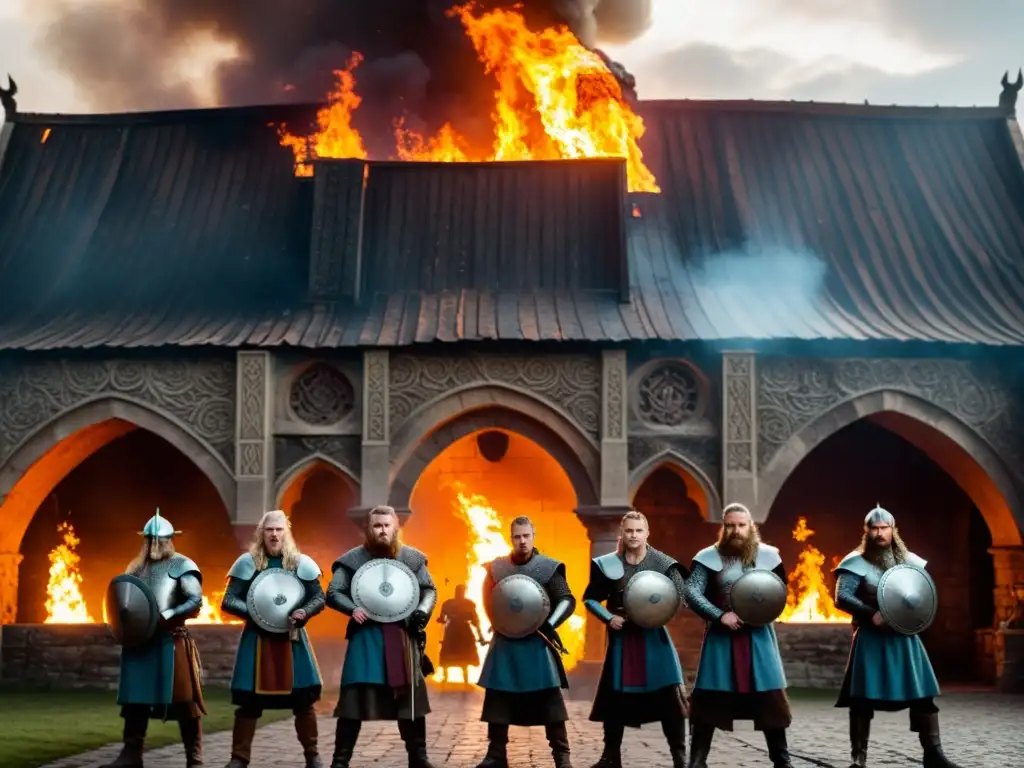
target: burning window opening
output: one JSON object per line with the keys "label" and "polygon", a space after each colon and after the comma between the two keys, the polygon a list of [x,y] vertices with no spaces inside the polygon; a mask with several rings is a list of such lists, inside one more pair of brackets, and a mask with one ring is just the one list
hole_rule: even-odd
{"label": "burning window opening", "polygon": [[794,540],[806,544],[798,557],[797,565],[789,575],[789,590],[786,608],[778,621],[792,623],[822,623],[849,624],[852,620],[851,616],[840,611],[835,605],[832,595],[832,590],[827,581],[822,567],[826,559],[825,555],[807,541],[816,532],[807,526],[807,518],[799,517],[792,534]]}
{"label": "burning window opening", "polygon": [[[406,128],[402,118],[395,125],[396,159],[439,162],[553,160],[618,157],[626,160],[629,192],[660,193],[655,175],[646,167],[638,142],[646,130],[643,122],[626,101],[618,81],[601,55],[581,45],[568,27],[562,26],[535,32],[529,29],[521,12],[497,9],[474,16],[472,3],[453,8],[448,12],[461,20],[482,65],[496,80],[493,145],[488,152],[474,152],[452,124],[446,122],[434,137],[424,137]],[[296,177],[313,176],[312,161],[318,158],[368,158],[362,138],[351,122],[363,99],[356,93],[355,70],[364,57],[355,52],[344,69],[335,71],[337,86],[328,96],[328,105],[317,112],[317,131],[307,138],[293,134],[284,126],[278,126],[279,142],[293,151]]]}
{"label": "burning window opening", "polygon": [[[585,530],[574,514],[575,494],[565,471],[544,448],[519,435],[500,430],[509,436],[509,449],[497,463],[482,456],[475,432],[450,445],[423,470],[410,500],[413,511],[402,532],[407,541],[427,553],[431,571],[438,588],[438,610],[460,584],[465,586],[465,597],[473,602],[476,620],[485,641],[493,634],[482,601],[485,570],[482,564],[510,553],[509,525],[514,516],[527,515],[536,526],[538,550],[564,562],[571,587],[580,603],[574,615],[558,630],[568,654],[561,658],[568,672],[584,655],[585,621],[581,598],[589,571],[590,546]],[[488,645],[476,645],[477,665],[468,665],[468,682],[458,666],[441,669],[439,652],[445,629],[435,621],[428,629],[427,652],[437,668],[433,681],[460,684],[477,682]],[[525,492],[520,478],[529,475],[536,485]],[[434,513],[418,514],[417,510],[430,510]],[[451,517],[446,519],[443,510],[448,510]]]}

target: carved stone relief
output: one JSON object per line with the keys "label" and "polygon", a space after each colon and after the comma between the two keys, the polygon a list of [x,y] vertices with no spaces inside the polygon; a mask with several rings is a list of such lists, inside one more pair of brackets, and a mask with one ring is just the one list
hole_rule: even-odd
{"label": "carved stone relief", "polygon": [[863,394],[884,389],[895,390],[918,397],[948,412],[976,430],[1019,472],[1024,460],[1018,424],[1014,424],[1013,405],[1009,389],[995,372],[964,361],[927,359],[838,359],[769,357],[758,359],[759,386],[757,395],[759,460],[762,470],[781,447],[804,426],[839,403]]}
{"label": "carved stone relief", "polygon": [[518,356],[492,354],[478,355],[462,355],[456,357],[395,355],[390,362],[390,394],[391,434],[418,408],[457,389],[477,384],[496,384],[516,387],[548,402],[571,416],[585,432],[597,437],[600,427],[601,401],[601,364],[598,356],[576,355]]}
{"label": "carved stone relief", "polygon": [[239,454],[236,472],[239,477],[259,477],[265,475],[265,455],[267,434],[267,381],[269,361],[269,355],[264,352],[238,352],[239,378],[238,383],[239,391],[238,438]]}
{"label": "carved stone relief", "polygon": [[755,385],[752,378],[754,362],[753,355],[729,354],[724,357],[725,397],[725,410],[726,416],[724,430],[726,471],[745,473],[754,471],[754,436],[753,425],[755,420],[753,411],[754,395],[752,390]]}
{"label": "carved stone relief", "polygon": [[633,375],[630,401],[636,420],[644,427],[658,431],[693,432],[703,425],[709,402],[707,379],[690,363],[677,359],[654,359],[640,367]]}
{"label": "carved stone relief", "polygon": [[351,383],[344,373],[326,363],[318,362],[313,364],[300,373],[292,383],[289,392],[289,408],[296,418],[309,425],[322,426],[337,424],[354,410],[355,392]]}
{"label": "carved stone relief", "polygon": [[631,438],[629,444],[629,468],[631,473],[648,460],[667,451],[672,451],[688,459],[706,475],[711,483],[717,488],[721,486],[720,447],[718,439],[714,437],[668,436],[662,437],[646,436]]}
{"label": "carved stone relief", "polygon": [[324,436],[280,437],[275,440],[275,466],[274,477],[276,482],[289,469],[293,467],[307,457],[319,454],[331,459],[349,471],[357,479],[361,474],[361,439],[358,435],[347,436]]}
{"label": "carved stone relief", "polygon": [[121,396],[145,403],[174,417],[189,427],[228,461],[229,466],[234,466],[235,408],[235,366],[232,360],[205,359],[183,360],[144,359],[132,360],[62,360],[13,361],[0,368],[0,462],[7,459],[18,444],[45,423],[61,413],[89,400],[108,395]]}

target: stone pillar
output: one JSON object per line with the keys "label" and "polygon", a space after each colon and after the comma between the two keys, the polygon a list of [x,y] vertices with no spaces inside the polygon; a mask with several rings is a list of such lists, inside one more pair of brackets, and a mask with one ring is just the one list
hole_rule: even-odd
{"label": "stone pillar", "polygon": [[364,352],[363,375],[363,414],[361,470],[361,508],[368,509],[374,506],[387,503],[390,489],[389,473],[390,469],[389,374],[389,350],[368,350]]}
{"label": "stone pillar", "polygon": [[253,530],[265,512],[272,508],[274,501],[273,484],[272,373],[270,353],[262,351],[239,351],[237,355],[236,412],[236,507],[233,520],[239,542],[245,541],[247,546]]}
{"label": "stone pillar", "polygon": [[1016,605],[1016,599],[1013,593],[1014,584],[1024,582],[1024,546],[998,546],[987,550],[992,555],[995,580],[994,596],[995,612],[995,625],[1009,618]]}
{"label": "stone pillar", "polygon": [[0,553],[0,625],[16,623],[17,617],[19,577],[19,566],[23,559],[21,553]]}
{"label": "stone pillar", "polygon": [[629,505],[629,480],[627,406],[627,380],[628,376],[626,352],[622,350],[603,350],[602,355],[601,467],[600,488],[600,500],[603,507],[623,507]]}
{"label": "stone pillar", "polygon": [[770,510],[758,508],[757,424],[756,395],[757,386],[755,353],[751,352],[724,352],[723,357],[722,395],[723,503],[738,502],[748,506],[757,522],[764,522]]}

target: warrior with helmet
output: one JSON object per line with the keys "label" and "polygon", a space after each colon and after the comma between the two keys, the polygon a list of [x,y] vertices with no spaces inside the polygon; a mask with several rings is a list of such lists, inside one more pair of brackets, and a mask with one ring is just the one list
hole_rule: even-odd
{"label": "warrior with helmet", "polygon": [[692,728],[690,768],[706,768],[715,728],[732,731],[734,720],[753,720],[755,729],[763,731],[770,758],[775,768],[791,768],[786,730],[791,723],[791,712],[786,691],[787,685],[774,628],[771,623],[756,627],[745,624],[733,609],[732,586],[750,571],[770,571],[781,580],[782,606],[788,579],[778,550],[761,542],[759,533],[748,507],[733,502],[725,507],[718,542],[698,552],[694,557],[686,593],[689,607],[707,622],[690,709]]}
{"label": "warrior with helmet", "polygon": [[[507,768],[507,746],[510,726],[544,726],[556,768],[571,768],[569,744],[566,723],[568,716],[561,690],[569,687],[560,654],[565,651],[555,630],[574,613],[576,601],[569,588],[563,563],[539,553],[534,546],[534,526],[528,517],[516,517],[511,524],[512,553],[487,564],[483,590],[484,606],[492,625],[492,640],[477,684],[486,690],[481,719],[488,724],[488,751],[477,768]],[[516,612],[522,621],[525,604],[542,605],[546,602],[551,607],[536,622],[537,629],[522,636],[504,635],[501,614]],[[496,602],[496,594],[512,608]],[[520,595],[512,592],[520,588],[527,591]],[[503,581],[510,585],[505,595]]]}
{"label": "warrior with helmet", "polygon": [[[609,628],[605,660],[589,720],[604,723],[604,752],[594,768],[622,768],[621,748],[625,727],[639,727],[644,723],[660,722],[670,750],[674,768],[685,768],[687,708],[682,667],[672,639],[664,625],[646,628],[628,620],[625,601],[626,587],[637,573],[651,571],[669,577],[679,597],[674,603],[677,608],[684,603],[686,571],[675,559],[648,545],[649,526],[646,516],[632,509],[622,517],[616,552],[592,559],[589,583],[583,597],[585,608]],[[664,616],[666,623],[673,616]]]}
{"label": "warrior with helmet", "polygon": [[910,730],[918,733],[924,751],[923,768],[957,768],[945,756],[941,745],[937,707],[933,701],[940,691],[929,657],[919,636],[896,631],[888,626],[880,610],[881,588],[884,575],[897,566],[905,565],[924,571],[926,561],[908,550],[898,532],[894,515],[877,505],[865,517],[863,538],[859,547],[844,558],[835,569],[837,576],[835,605],[853,617],[854,634],[843,684],[836,707],[849,707],[849,727],[853,768],[866,767],[870,727],[874,712],[909,710]]}
{"label": "warrior with helmet", "polygon": [[[383,505],[372,508],[368,514],[365,542],[340,556],[332,566],[333,576],[327,592],[328,606],[350,617],[346,633],[347,647],[341,675],[339,698],[334,714],[337,719],[335,749],[331,768],[349,768],[363,720],[395,720],[405,744],[410,768],[432,768],[427,752],[425,716],[431,712],[423,668],[429,664],[423,655],[426,627],[437,600],[436,588],[429,573],[425,554],[401,541],[399,519],[393,507]],[[382,597],[382,610],[390,610],[391,597],[397,603],[402,596],[419,596],[407,604],[411,611],[406,617],[396,612],[394,620],[378,612],[371,619],[367,607],[359,603],[359,579],[375,568],[387,568],[389,573],[376,587],[375,592]],[[416,584],[401,584],[399,573]]]}
{"label": "warrior with helmet", "polygon": [[[203,603],[201,571],[193,560],[176,552],[172,538],[181,533],[157,511],[139,534],[144,537],[140,552],[125,570],[128,577],[115,578],[108,593],[108,610],[114,622],[130,622],[132,617],[119,615],[132,610],[132,604],[150,606],[158,616],[156,628],[143,643],[122,648],[117,700],[124,723],[122,752],[106,768],[142,768],[144,743],[150,717],[178,720],[187,766],[202,766],[202,737],[201,716],[206,714],[201,687],[201,664],[197,648],[185,625],[185,621],[198,615]],[[131,599],[135,588],[145,595],[143,602]],[[133,587],[135,580],[141,581],[144,586]],[[127,599],[118,600],[119,590]]]}
{"label": "warrior with helmet", "polygon": [[[296,734],[303,749],[306,768],[320,768],[317,720],[314,706],[321,694],[323,680],[304,625],[325,608],[324,594],[319,581],[321,570],[313,560],[299,551],[291,532],[291,523],[283,511],[275,510],[264,514],[256,529],[252,546],[231,566],[221,611],[245,620],[237,651],[231,684],[232,703],[236,705],[231,754],[227,768],[246,768],[251,760],[252,743],[259,720],[265,709],[290,709],[294,712]],[[280,617],[287,631],[273,633],[257,623],[253,611],[255,582],[268,570],[284,580],[298,580],[301,593],[298,603],[286,617]]]}

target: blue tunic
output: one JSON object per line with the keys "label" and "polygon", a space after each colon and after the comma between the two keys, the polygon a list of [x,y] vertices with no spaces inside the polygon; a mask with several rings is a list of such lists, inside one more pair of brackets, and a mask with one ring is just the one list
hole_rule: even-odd
{"label": "blue tunic", "polygon": [[556,659],[555,652],[540,636],[535,634],[524,638],[514,639],[495,634],[482,667],[478,685],[482,688],[513,693],[525,693],[561,687],[559,663]]}
{"label": "blue tunic", "polygon": [[162,629],[158,629],[152,639],[143,646],[122,649],[117,703],[121,705],[139,705],[160,706],[172,703],[172,695],[174,672],[174,641],[170,633]]}
{"label": "blue tunic", "polygon": [[[927,653],[919,636],[898,633],[886,626],[876,627],[871,620],[877,609],[877,586],[884,570],[863,557],[859,551],[849,554],[837,567],[836,606],[854,616],[855,627],[845,681],[838,706],[847,706],[850,699],[862,699],[880,703],[905,703],[939,696],[940,689]],[[926,562],[909,552],[906,561],[923,569]]]}
{"label": "blue tunic", "polygon": [[[695,556],[690,577],[687,583],[687,596],[690,607],[707,622],[695,686],[696,690],[723,692],[738,692],[733,663],[733,639],[736,633],[721,624],[720,619],[730,608],[728,600],[728,588],[742,573],[755,568],[771,570],[786,582],[786,574],[776,548],[761,543],[754,565],[744,566],[737,558],[721,558],[716,547],[708,547]],[[745,627],[739,631],[749,633],[751,642],[752,688],[756,693],[785,689],[787,685],[773,624],[761,627]]]}

